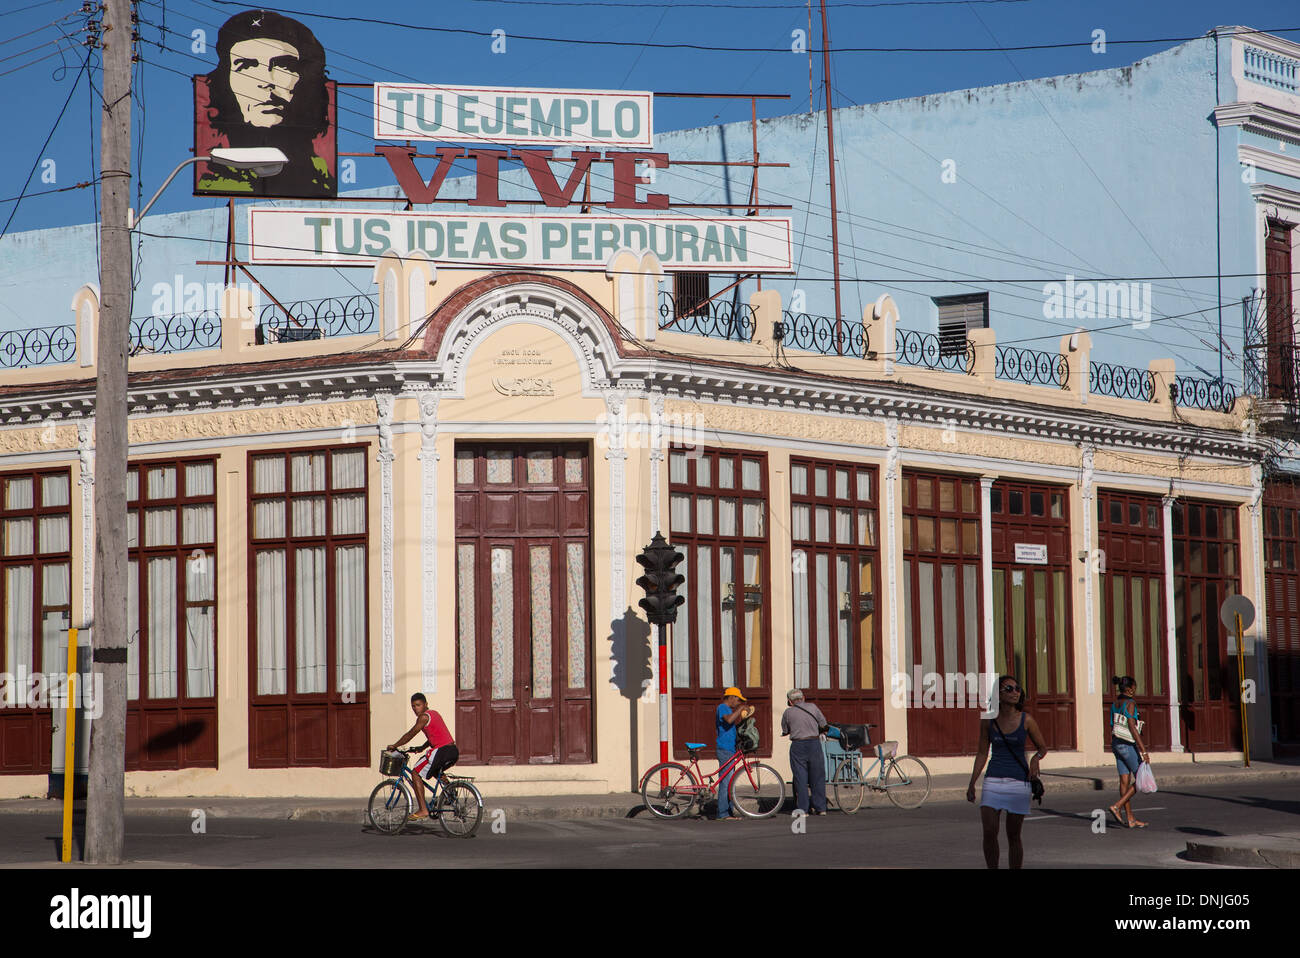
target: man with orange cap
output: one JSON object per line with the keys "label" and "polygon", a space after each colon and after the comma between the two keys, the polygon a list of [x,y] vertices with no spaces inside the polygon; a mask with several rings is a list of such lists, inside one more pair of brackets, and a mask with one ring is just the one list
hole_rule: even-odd
{"label": "man with orange cap", "polygon": [[[755,710],[753,705],[745,705],[746,701],[739,688],[729,687],[724,691],[722,702],[715,711],[716,751],[719,767],[725,765],[733,756],[737,748],[737,723],[751,716]],[[731,808],[728,793],[734,771],[719,782],[718,810],[716,820],[739,820],[741,816],[735,814]]]}

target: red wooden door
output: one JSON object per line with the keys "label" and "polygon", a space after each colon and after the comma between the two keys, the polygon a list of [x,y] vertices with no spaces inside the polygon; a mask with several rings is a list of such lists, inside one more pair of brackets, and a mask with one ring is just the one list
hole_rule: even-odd
{"label": "red wooden door", "polygon": [[1072,680],[1072,650],[1069,523],[1065,489],[1042,484],[999,480],[991,489],[993,604],[996,670],[1017,675],[1026,693],[1025,708],[1036,718],[1049,749],[1075,748],[1075,708]]}
{"label": "red wooden door", "polygon": [[1292,304],[1292,281],[1291,226],[1270,220],[1265,245],[1268,379],[1268,397],[1293,402],[1297,397],[1296,367],[1294,351],[1294,330],[1295,314]]}
{"label": "red wooden door", "polygon": [[1170,706],[1168,671],[1163,509],[1160,497],[1102,490],[1098,492],[1098,544],[1104,556],[1105,571],[1098,576],[1098,584],[1104,691],[1102,704],[1103,742],[1110,743],[1110,707],[1116,696],[1111,676],[1132,676],[1137,683],[1136,704],[1145,725],[1143,739],[1149,750],[1167,750],[1170,746]]}
{"label": "red wooden door", "polygon": [[1191,751],[1222,751],[1242,748],[1236,697],[1236,661],[1227,654],[1227,636],[1219,615],[1221,603],[1240,589],[1236,506],[1193,500],[1180,500],[1173,505],[1173,538],[1175,586],[1175,612],[1180,688],[1180,700],[1184,742]]}
{"label": "red wooden door", "polygon": [[587,762],[593,760],[592,705],[590,670],[590,524],[589,461],[585,447],[572,444],[457,444],[456,461],[457,597],[457,699],[455,733],[464,762],[488,764]]}
{"label": "red wooden door", "polygon": [[1300,481],[1275,479],[1266,483],[1264,496],[1265,514],[1265,567],[1266,573],[1268,666],[1271,718],[1277,751],[1284,754],[1300,753],[1300,558]]}

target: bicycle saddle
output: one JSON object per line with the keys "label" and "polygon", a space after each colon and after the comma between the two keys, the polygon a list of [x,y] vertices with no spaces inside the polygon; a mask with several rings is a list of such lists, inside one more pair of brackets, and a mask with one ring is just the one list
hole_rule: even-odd
{"label": "bicycle saddle", "polygon": [[696,743],[686,742],[684,744],[687,749],[692,751],[700,749],[707,747],[704,743]]}

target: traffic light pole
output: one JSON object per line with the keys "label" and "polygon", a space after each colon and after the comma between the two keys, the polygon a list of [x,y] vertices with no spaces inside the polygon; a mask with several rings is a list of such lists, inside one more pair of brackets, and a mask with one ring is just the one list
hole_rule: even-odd
{"label": "traffic light pole", "polygon": [[[660,761],[666,763],[669,759],[668,741],[669,717],[668,682],[667,676],[668,664],[668,649],[667,624],[662,622],[658,624],[659,642],[658,656],[659,668],[659,719],[660,741]],[[663,787],[667,786],[666,769],[661,775]]]}

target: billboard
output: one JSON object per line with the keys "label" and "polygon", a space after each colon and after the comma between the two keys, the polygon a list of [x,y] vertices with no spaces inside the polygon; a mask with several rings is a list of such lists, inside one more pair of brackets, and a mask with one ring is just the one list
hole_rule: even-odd
{"label": "billboard", "polygon": [[404,256],[419,249],[440,265],[476,268],[490,266],[600,269],[621,248],[654,251],[665,269],[677,271],[789,272],[792,268],[790,219],[781,217],[730,217],[601,215],[597,214],[527,216],[504,214],[316,210],[253,207],[249,212],[249,262],[286,265],[368,265],[390,250]]}
{"label": "billboard", "polygon": [[653,95],[648,92],[477,87],[418,84],[375,83],[374,88],[374,136],[376,140],[499,143],[515,145],[602,146],[631,149],[651,149],[653,138]]}
{"label": "billboard", "polygon": [[267,11],[245,11],[230,18],[220,29],[217,42],[218,65],[210,74],[194,77],[195,121],[195,155],[206,156],[215,147],[250,148],[278,148],[289,161],[277,175],[267,176],[205,160],[196,164],[194,194],[199,195],[329,198],[337,197],[336,87],[325,75],[325,52],[310,30],[298,21]]}

